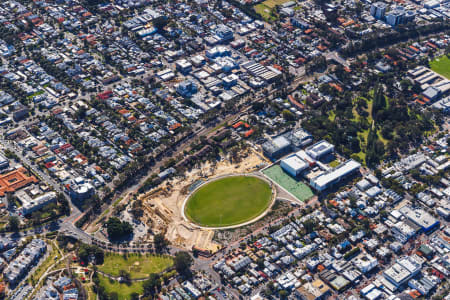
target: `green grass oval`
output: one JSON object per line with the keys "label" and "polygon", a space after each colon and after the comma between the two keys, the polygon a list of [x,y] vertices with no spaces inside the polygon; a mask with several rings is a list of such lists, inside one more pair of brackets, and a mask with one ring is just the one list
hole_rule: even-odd
{"label": "green grass oval", "polygon": [[272,192],[269,184],[265,181],[256,177],[250,176],[234,176],[218,179],[205,184],[195,191],[187,201],[185,208],[185,215],[193,222],[199,225],[207,227],[223,227],[241,224],[255,218],[264,212],[270,206]]}

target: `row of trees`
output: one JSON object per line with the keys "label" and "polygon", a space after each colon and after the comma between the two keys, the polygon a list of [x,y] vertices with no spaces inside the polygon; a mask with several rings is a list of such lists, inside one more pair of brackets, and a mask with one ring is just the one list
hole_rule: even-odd
{"label": "row of trees", "polygon": [[404,41],[417,38],[421,36],[445,31],[450,29],[450,24],[443,22],[438,23],[434,23],[419,27],[413,24],[409,24],[407,28],[400,26],[395,30],[386,33],[380,34],[377,31],[358,42],[350,42],[346,47],[341,50],[341,54],[348,57],[363,52],[371,51],[373,49],[378,49]]}

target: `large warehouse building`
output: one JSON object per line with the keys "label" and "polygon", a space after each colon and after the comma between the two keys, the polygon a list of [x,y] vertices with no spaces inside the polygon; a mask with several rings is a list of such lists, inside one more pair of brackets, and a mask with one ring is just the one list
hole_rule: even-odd
{"label": "large warehouse building", "polygon": [[291,151],[291,144],[289,140],[283,136],[279,136],[270,141],[265,142],[262,146],[264,154],[271,159],[275,159],[279,158],[288,153]]}
{"label": "large warehouse building", "polygon": [[300,173],[309,167],[309,164],[295,155],[289,157],[282,160],[281,161],[280,165],[283,169],[283,170],[289,174],[294,177],[298,176]]}
{"label": "large warehouse building", "polygon": [[329,171],[314,178],[310,179],[310,185],[318,191],[323,191],[332,186],[353,173],[358,172],[362,165],[354,160],[350,159],[336,168]]}
{"label": "large warehouse building", "polygon": [[428,232],[439,226],[440,223],[439,220],[435,218],[427,212],[422,209],[414,209],[409,206],[403,206],[403,207],[399,209],[400,213],[401,213],[410,221],[421,228],[424,232]]}

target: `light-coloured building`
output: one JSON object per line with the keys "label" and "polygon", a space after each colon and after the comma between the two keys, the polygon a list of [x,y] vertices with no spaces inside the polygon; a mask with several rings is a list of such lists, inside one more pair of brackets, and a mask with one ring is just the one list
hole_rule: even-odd
{"label": "light-coloured building", "polygon": [[351,159],[350,159],[336,168],[329,171],[314,178],[310,179],[310,185],[318,191],[323,191],[339,182],[343,179],[352,174],[359,171],[361,164]]}
{"label": "light-coloured building", "polygon": [[313,158],[317,160],[329,154],[334,152],[334,151],[335,146],[324,140],[323,139],[315,144],[308,148],[307,147],[306,153]]}
{"label": "light-coloured building", "polygon": [[22,204],[21,210],[24,215],[26,215],[38,210],[51,203],[56,201],[56,193],[54,192],[49,192],[34,198],[27,197],[21,198]]}
{"label": "light-coloured building", "polygon": [[298,176],[300,173],[309,167],[309,164],[303,160],[298,157],[294,155],[282,160],[281,161],[280,165],[283,169],[283,170],[289,174],[294,177]]}

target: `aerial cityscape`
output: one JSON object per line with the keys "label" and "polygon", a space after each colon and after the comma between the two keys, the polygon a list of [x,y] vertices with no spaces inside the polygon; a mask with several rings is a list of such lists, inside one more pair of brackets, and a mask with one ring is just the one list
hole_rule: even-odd
{"label": "aerial cityscape", "polygon": [[373,300],[450,299],[450,0],[1,0],[0,13],[0,299],[23,300],[135,300],[318,299]]}

